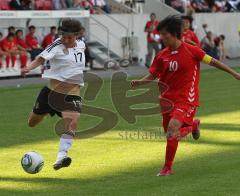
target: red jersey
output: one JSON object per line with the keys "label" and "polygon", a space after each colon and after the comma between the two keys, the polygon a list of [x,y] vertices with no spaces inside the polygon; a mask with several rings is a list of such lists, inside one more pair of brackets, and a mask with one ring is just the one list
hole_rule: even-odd
{"label": "red jersey", "polygon": [[9,39],[5,38],[2,42],[2,47],[4,51],[11,50],[17,50],[18,49],[17,44],[15,39],[14,38],[11,42]]}
{"label": "red jersey", "polygon": [[50,34],[49,34],[45,36],[43,42],[42,43],[42,47],[45,48],[49,45],[53,43],[55,36],[54,36]]}
{"label": "red jersey", "polygon": [[3,43],[4,39],[3,38],[0,42],[0,50],[3,50]]}
{"label": "red jersey", "polygon": [[27,49],[28,47],[24,39],[18,38],[16,38],[16,43],[23,48]]}
{"label": "red jersey", "polygon": [[147,29],[151,28],[152,25],[152,28],[153,28],[151,32],[148,32],[147,37],[147,41],[150,42],[154,42],[154,39],[152,39],[151,34],[152,32],[156,31],[157,27],[159,23],[159,21],[155,20],[154,22],[150,21],[147,22],[145,28],[146,29]]}
{"label": "red jersey", "polygon": [[189,30],[185,31],[182,33],[182,39],[183,41],[188,40],[195,42],[198,46],[200,46],[200,42],[197,36],[193,31]]}
{"label": "red jersey", "polygon": [[163,82],[164,84],[168,86],[167,90],[161,94],[161,97],[167,99],[171,101],[175,104],[189,104],[195,106],[199,106],[199,87],[200,67],[200,63],[205,55],[204,51],[198,47],[182,42],[181,46],[175,51],[171,51],[168,47],[159,52],[155,58],[151,67],[150,68],[149,72],[153,75],[159,78],[159,81]]}
{"label": "red jersey", "polygon": [[26,36],[25,40],[28,47],[31,48],[37,48],[39,44],[38,45],[38,41],[36,37],[30,33],[29,32]]}

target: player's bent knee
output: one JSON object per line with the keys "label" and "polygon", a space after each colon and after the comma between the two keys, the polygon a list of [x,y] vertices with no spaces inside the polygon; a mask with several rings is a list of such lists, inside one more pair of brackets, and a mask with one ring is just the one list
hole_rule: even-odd
{"label": "player's bent knee", "polygon": [[178,130],[177,126],[173,125],[174,124],[169,124],[167,131],[168,132],[173,131],[174,132],[178,131]]}
{"label": "player's bent knee", "polygon": [[73,119],[70,124],[70,128],[69,126],[70,130],[74,130],[74,132],[77,128],[77,125],[78,121],[74,119]]}
{"label": "player's bent knee", "polygon": [[32,114],[31,112],[28,119],[28,123],[27,123],[29,127],[34,127],[40,122],[41,122],[45,115],[38,115],[32,112]]}
{"label": "player's bent knee", "polygon": [[169,122],[168,129],[168,131],[175,131],[175,132],[179,130],[179,129],[182,125],[180,121],[173,119]]}

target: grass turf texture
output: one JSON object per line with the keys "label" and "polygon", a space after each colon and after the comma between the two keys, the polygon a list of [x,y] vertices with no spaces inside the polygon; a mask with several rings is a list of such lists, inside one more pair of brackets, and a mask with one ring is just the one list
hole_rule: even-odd
{"label": "grass turf texture", "polygon": [[[26,122],[28,114],[41,87],[37,86],[18,88],[0,89],[0,103],[1,113],[0,134],[1,138],[0,147],[0,195],[100,195],[187,195],[239,195],[240,189],[240,153],[239,149],[240,141],[240,102],[240,95],[239,90],[240,82],[219,71],[208,70],[202,71],[201,80],[201,104],[197,116],[202,120],[202,134],[199,141],[187,140],[180,143],[174,167],[175,175],[168,177],[154,177],[164,162],[165,141],[157,139],[122,139],[121,134],[125,131],[132,133],[138,130],[148,132],[160,129],[161,124],[160,115],[138,117],[137,124],[129,125],[122,118],[113,130],[94,138],[83,140],[76,140],[70,153],[73,160],[72,167],[55,172],[52,168],[52,164],[55,160],[59,139],[53,131],[53,126],[58,118],[46,118],[42,124],[33,129],[27,127]],[[39,152],[44,156],[45,166],[39,174],[34,175],[26,174],[20,166],[20,159],[24,152],[34,150]],[[113,106],[109,100],[109,82],[106,81],[96,101],[89,103],[113,110]],[[80,123],[81,129],[99,121],[93,117],[82,116]]]}

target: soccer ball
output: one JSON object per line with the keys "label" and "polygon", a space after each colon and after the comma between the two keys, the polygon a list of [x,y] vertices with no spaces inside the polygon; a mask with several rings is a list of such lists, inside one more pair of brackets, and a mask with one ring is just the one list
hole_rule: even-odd
{"label": "soccer ball", "polygon": [[30,151],[30,152],[25,153],[22,158],[21,161],[22,168],[23,168],[25,172],[32,174],[36,174],[36,173],[40,172],[43,167],[44,163],[43,157],[38,153],[34,151]]}

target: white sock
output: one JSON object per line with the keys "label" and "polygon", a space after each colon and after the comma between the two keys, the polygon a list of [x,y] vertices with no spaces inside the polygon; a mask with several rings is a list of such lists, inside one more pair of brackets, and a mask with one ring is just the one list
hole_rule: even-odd
{"label": "white sock", "polygon": [[61,160],[62,158],[67,157],[68,150],[69,150],[72,145],[73,141],[73,136],[71,135],[66,134],[62,134],[61,139],[60,137],[59,149],[57,157],[57,160]]}

